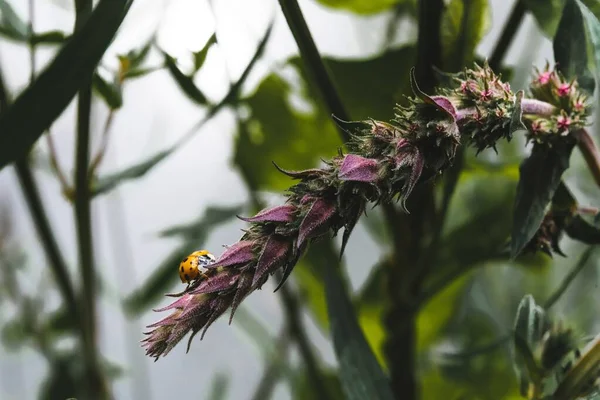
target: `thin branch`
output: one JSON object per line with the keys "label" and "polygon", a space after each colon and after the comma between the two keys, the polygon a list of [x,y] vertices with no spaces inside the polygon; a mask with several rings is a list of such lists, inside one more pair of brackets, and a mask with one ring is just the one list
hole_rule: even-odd
{"label": "thin branch", "polygon": [[582,154],[593,177],[597,185],[600,186],[600,153],[591,135],[584,129],[573,132],[573,136],[577,139],[577,145]]}
{"label": "thin branch", "polygon": [[502,32],[489,60],[490,67],[494,70],[498,70],[501,66],[502,61],[503,61],[510,46],[513,41],[515,36],[523,21],[526,10],[525,1],[523,0],[517,0],[505,24]]}
{"label": "thin branch", "polygon": [[[308,74],[312,77],[326,104],[330,112],[337,117],[348,122],[350,118],[337,91],[333,82],[328,73],[298,4],[297,0],[278,0],[288,25],[294,37]],[[349,134],[343,129],[335,124],[344,142],[348,142],[350,138]]]}
{"label": "thin branch", "polygon": [[115,113],[115,110],[111,109],[106,119],[102,135],[100,147],[97,153],[94,158],[93,158],[89,168],[89,173],[88,180],[92,179],[99,166],[103,160],[109,143],[110,135],[111,128]]}

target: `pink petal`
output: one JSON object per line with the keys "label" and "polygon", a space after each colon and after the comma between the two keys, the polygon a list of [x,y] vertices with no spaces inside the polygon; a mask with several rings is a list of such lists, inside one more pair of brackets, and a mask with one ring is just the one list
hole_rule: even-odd
{"label": "pink petal", "polygon": [[340,180],[347,181],[372,182],[378,179],[378,165],[376,160],[366,158],[353,154],[349,154],[345,156],[338,175]]}
{"label": "pink petal", "polygon": [[293,212],[297,209],[292,205],[283,205],[267,209],[261,211],[253,217],[248,218],[244,217],[237,217],[247,222],[289,222],[293,220]]}
{"label": "pink petal", "polygon": [[210,266],[206,268],[227,267],[235,265],[245,264],[255,259],[254,251],[253,253],[252,249],[255,243],[252,241],[240,241],[227,248],[227,250],[217,259],[215,263]]}
{"label": "pink petal", "polygon": [[253,286],[262,278],[264,274],[273,270],[281,266],[285,261],[291,249],[291,243],[286,240],[279,240],[276,235],[271,235],[266,242],[257,264],[252,284]]}
{"label": "pink petal", "polygon": [[318,199],[313,204],[300,225],[297,244],[297,248],[301,249],[306,240],[318,235],[329,228],[328,222],[336,215],[336,207],[335,203],[331,203],[322,199]]}

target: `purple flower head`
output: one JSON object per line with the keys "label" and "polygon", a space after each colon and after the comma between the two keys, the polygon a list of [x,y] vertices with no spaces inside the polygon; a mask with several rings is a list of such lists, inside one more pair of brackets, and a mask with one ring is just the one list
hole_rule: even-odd
{"label": "purple flower head", "polygon": [[372,182],[376,181],[378,178],[378,165],[377,160],[366,158],[353,154],[347,154],[344,158],[340,168],[338,176],[343,181]]}
{"label": "purple flower head", "polygon": [[268,273],[273,271],[283,265],[290,254],[292,249],[292,243],[277,235],[272,235],[268,237],[258,261],[252,283],[252,286],[255,287],[260,284],[261,279]]}

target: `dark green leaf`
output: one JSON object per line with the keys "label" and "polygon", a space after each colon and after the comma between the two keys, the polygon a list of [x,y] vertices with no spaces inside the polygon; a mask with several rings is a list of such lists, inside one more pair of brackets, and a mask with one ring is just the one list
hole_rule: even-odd
{"label": "dark green leaf", "polygon": [[576,209],[578,204],[576,200],[571,192],[562,180],[552,198],[552,209],[555,210],[566,211],[570,211]]}
{"label": "dark green leaf", "polygon": [[120,109],[123,103],[122,90],[121,86],[116,79],[112,82],[108,82],[97,73],[94,73],[92,82],[93,88],[97,93],[107,104],[111,110],[115,110]]}
{"label": "dark green leaf", "polygon": [[252,58],[240,77],[231,87],[229,91],[222,101],[211,107],[206,114],[183,138],[168,149],[160,152],[137,164],[122,171],[111,174],[105,177],[101,177],[94,185],[92,189],[93,196],[108,192],[124,182],[144,176],[148,172],[189,140],[200,130],[203,125],[224,108],[237,103],[240,90],[252,70],[261,56],[272,32],[273,22],[271,22],[264,36],[258,46]]}
{"label": "dark green leaf", "polygon": [[567,0],[560,22],[553,41],[554,56],[558,66],[557,68],[568,78],[577,78],[579,84],[582,88],[592,94],[595,86],[593,75],[589,68],[590,61],[593,59],[589,54],[582,6],[585,7],[577,0]]}
{"label": "dark green leaf", "polygon": [[230,379],[228,375],[223,373],[217,373],[213,378],[210,390],[209,389],[207,400],[223,400],[227,399],[227,394],[230,384]]}
{"label": "dark green leaf", "polygon": [[[24,157],[41,135],[63,111],[68,105],[84,82],[91,76],[106,49],[110,44],[129,8],[132,0],[100,0],[84,26],[63,47],[51,63],[38,77],[33,84],[26,88],[0,117],[0,169],[13,162]],[[35,119],[30,116],[35,113]]]}
{"label": "dark green leaf", "polygon": [[47,31],[49,32],[37,33],[33,34],[28,41],[33,45],[53,45],[62,44],[68,40],[69,36],[65,33],[61,31]]}
{"label": "dark green leaf", "polygon": [[29,31],[27,24],[18,16],[7,0],[0,0],[0,35],[6,36],[7,38],[20,41],[25,41],[28,39]]}
{"label": "dark green leaf", "polygon": [[194,66],[195,64],[194,70],[195,72],[199,71],[202,67],[206,59],[208,52],[212,46],[217,43],[216,34],[212,34],[204,46],[200,51],[194,53]]}
{"label": "dark green leaf", "polygon": [[164,52],[166,66],[169,72],[185,95],[191,100],[197,104],[203,106],[208,104],[208,100],[199,88],[195,84],[192,77],[184,74],[178,67],[174,59]]}
{"label": "dark green leaf", "polygon": [[590,383],[596,381],[600,367],[600,336],[596,336],[593,341],[586,346],[583,350],[581,356],[561,382],[555,392],[553,399],[561,400],[574,399],[578,398],[586,392],[586,388],[590,389]]}
{"label": "dark green leaf", "polygon": [[329,7],[341,9],[353,12],[359,14],[373,14],[382,12],[390,9],[393,7],[405,7],[414,6],[415,0],[317,0],[322,4]]}
{"label": "dark green leaf", "polygon": [[156,303],[178,279],[177,268],[182,259],[192,252],[201,248],[214,228],[232,219],[242,211],[240,207],[223,208],[215,207],[209,207],[199,219],[185,227],[179,226],[168,231],[183,235],[185,241],[175,250],[170,253],[157,267],[153,268],[145,282],[124,300],[123,304],[126,313],[130,315],[136,315],[147,310],[151,305]]}
{"label": "dark green leaf", "polygon": [[487,32],[490,26],[491,20],[489,8],[487,0],[451,0],[443,13],[441,25],[441,38],[443,53],[443,63],[446,70],[453,71],[459,70],[466,64],[471,63],[474,58],[475,48]]}
{"label": "dark green leaf", "polygon": [[544,217],[548,205],[561,182],[562,174],[568,169],[570,155],[574,145],[570,142],[550,148],[546,148],[540,145],[535,145],[530,156],[520,166],[520,179],[518,184],[514,210],[511,246],[511,258],[516,257],[523,249],[536,233]]}
{"label": "dark green leaf", "polygon": [[528,9],[533,15],[538,25],[545,35],[550,38],[554,37],[560,21],[565,1],[566,0],[522,0]]}
{"label": "dark green leaf", "polygon": [[[578,6],[583,17],[589,40],[592,46],[592,54],[588,55],[588,63],[590,58],[592,60],[595,66],[595,72],[596,82],[600,82],[600,22],[596,16],[591,12],[589,8],[584,5],[580,0],[576,0]],[[587,89],[588,91],[593,92],[594,85]]]}
{"label": "dark green leaf", "polygon": [[393,399],[387,378],[365,338],[357,319],[355,311],[349,298],[339,270],[334,263],[319,266],[325,270],[325,289],[330,328],[335,352],[339,363],[340,379],[347,400],[361,400],[365,399],[382,400]]}

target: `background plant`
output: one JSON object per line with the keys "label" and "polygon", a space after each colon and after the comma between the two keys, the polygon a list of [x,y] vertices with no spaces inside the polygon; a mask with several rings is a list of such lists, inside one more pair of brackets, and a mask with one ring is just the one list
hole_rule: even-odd
{"label": "background plant", "polygon": [[[281,0],[275,14],[289,25],[300,54],[273,65],[259,83],[249,83],[252,71],[266,59],[274,27],[268,22],[247,62],[220,97],[207,94],[199,77],[222,45],[218,28],[183,62],[167,52],[156,34],[110,58],[104,54],[133,2],[100,0],[94,7],[91,1],[75,1],[75,28],[62,31],[38,31],[34,19],[37,2],[28,3],[30,22],[8,2],[0,2],[1,32],[7,40],[33,54],[42,48],[57,54],[43,69],[36,67],[24,89],[3,78],[0,124],[0,162],[4,175],[15,172],[38,235],[47,265],[41,278],[34,272],[39,263],[21,243],[12,211],[4,212],[0,243],[2,254],[2,322],[5,349],[16,349],[25,344],[43,356],[49,368],[39,396],[49,398],[107,398],[119,388],[114,376],[126,377],[146,372],[138,346],[129,344],[130,362],[117,368],[98,344],[96,314],[104,300],[115,299],[113,284],[130,292],[118,306],[132,322],[149,309],[162,306],[162,297],[177,281],[176,266],[184,255],[207,244],[236,242],[238,233],[219,234],[217,227],[282,200],[265,192],[281,193],[291,182],[270,163],[297,170],[316,167],[320,158],[331,159],[346,140],[348,127],[334,124],[331,113],[343,120],[392,120],[395,103],[408,104],[403,95],[412,95],[408,71],[414,66],[419,89],[432,95],[434,87],[449,87],[448,76],[438,71],[457,72],[473,65],[475,48],[488,30],[489,4],[485,1],[452,0],[341,2],[320,1],[328,8],[358,15],[387,14],[387,24],[373,22],[372,28],[393,37],[409,35],[402,21],[415,21],[419,26],[416,42],[384,48],[370,58],[336,59],[319,55],[319,47],[296,2]],[[265,367],[252,398],[268,398],[283,381],[294,398],[540,398],[555,393],[558,399],[594,395],[598,346],[590,337],[598,331],[592,300],[596,279],[592,248],[598,241],[594,206],[600,175],[586,108],[578,111],[579,92],[593,99],[599,38],[597,2],[571,0],[554,2],[516,1],[489,59],[491,69],[502,74],[515,93],[535,81],[523,98],[538,98],[565,109],[566,114],[520,119],[519,100],[500,104],[503,115],[474,121],[480,125],[474,144],[482,153],[460,147],[442,175],[431,182],[417,185],[405,204],[410,213],[385,200],[360,221],[340,262],[338,240],[314,243],[276,295],[263,289],[262,298],[281,300],[283,321],[261,319],[251,295],[233,319],[256,341]],[[130,255],[126,234],[115,238],[118,271],[113,283],[98,261],[98,222],[92,218],[95,204],[143,178],[147,179],[191,146],[193,158],[211,157],[205,147],[194,147],[194,140],[225,112],[235,121],[234,166],[245,185],[248,203],[231,203],[217,197],[198,219],[164,229],[160,236],[179,240],[163,260],[146,260],[143,254]],[[196,108],[197,122],[167,147],[118,172],[106,173],[103,167],[119,133],[114,120],[128,112],[126,89],[156,74],[167,75]],[[561,79],[539,64],[537,73],[526,63],[508,68],[502,62],[525,15],[531,13],[546,36],[552,39]],[[38,186],[48,171],[73,211],[77,249],[72,256],[57,235],[52,206]],[[77,93],[72,165],[59,156],[53,126]],[[235,399],[236,380],[217,372],[213,384],[198,395],[202,398],[227,398],[227,386]],[[219,191],[208,179],[226,172],[212,169],[171,196],[183,198],[188,190]],[[331,365],[315,349],[322,337],[329,338],[338,360]],[[364,254],[369,237],[382,245],[368,259],[373,265],[351,265]],[[143,283],[132,291],[132,265],[140,258],[145,266]],[[191,352],[208,362],[209,333],[204,343],[195,343]],[[91,103],[105,103],[101,124],[92,124]],[[370,272],[360,286],[345,276],[348,270]],[[124,220],[117,203],[112,203],[111,220]],[[130,325],[121,335],[139,338],[140,330]],[[549,94],[535,84],[553,78]],[[568,255],[563,260],[523,249]],[[305,108],[287,99],[299,95],[310,107]],[[468,97],[452,101],[468,108]],[[243,348],[243,341],[236,340],[227,347]],[[178,386],[163,377],[160,386]],[[533,139],[533,150],[525,145],[525,138]],[[113,221],[113,235],[123,229]],[[552,315],[556,307],[568,317]],[[48,303],[48,298],[58,299],[59,307]],[[150,397],[135,389],[132,396]],[[560,139],[566,127],[569,141]],[[287,79],[293,70],[298,80]],[[547,138],[535,132],[552,132]]]}

